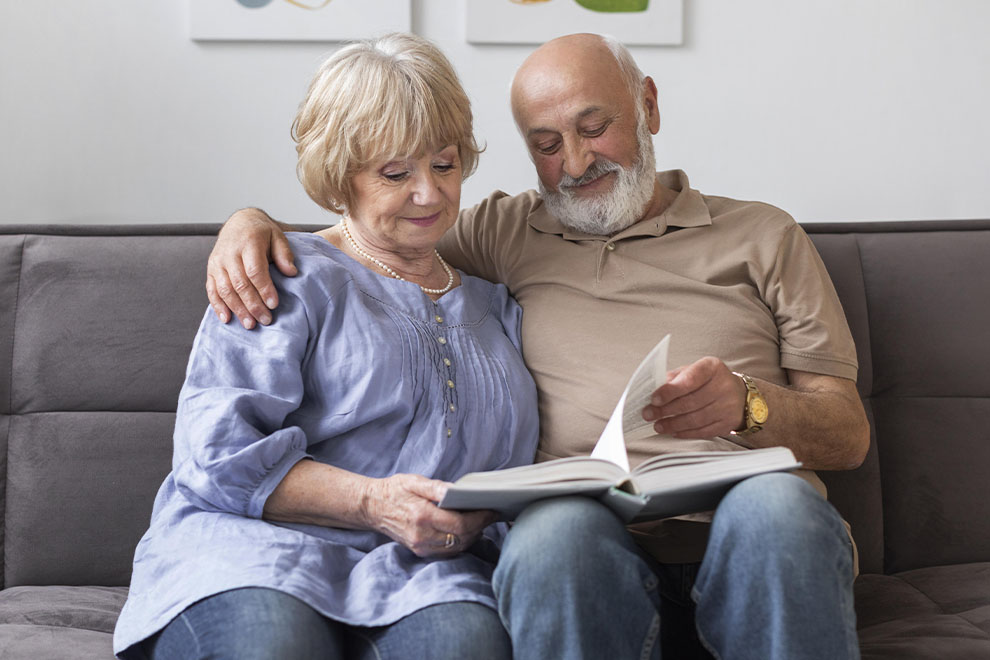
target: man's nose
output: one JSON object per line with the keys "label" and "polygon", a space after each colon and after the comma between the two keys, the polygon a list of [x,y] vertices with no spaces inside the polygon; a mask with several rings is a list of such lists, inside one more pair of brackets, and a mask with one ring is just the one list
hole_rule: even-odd
{"label": "man's nose", "polygon": [[579,178],[584,174],[595,159],[594,153],[589,149],[584,140],[577,138],[578,139],[564,140],[564,155],[563,168],[564,172],[573,178]]}

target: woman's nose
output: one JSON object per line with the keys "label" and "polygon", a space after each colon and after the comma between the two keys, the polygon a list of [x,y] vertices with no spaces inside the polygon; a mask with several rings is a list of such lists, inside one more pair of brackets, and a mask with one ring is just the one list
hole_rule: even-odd
{"label": "woman's nose", "polygon": [[413,179],[413,188],[412,192],[413,202],[418,205],[428,205],[433,204],[440,200],[442,196],[439,189],[439,182],[436,176],[432,172],[417,174]]}

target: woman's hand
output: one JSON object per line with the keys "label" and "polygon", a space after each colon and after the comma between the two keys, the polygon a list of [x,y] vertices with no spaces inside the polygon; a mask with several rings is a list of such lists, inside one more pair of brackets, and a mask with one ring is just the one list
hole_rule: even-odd
{"label": "woman's hand", "polygon": [[453,555],[471,546],[479,537],[483,529],[495,520],[495,512],[487,511],[458,512],[438,508],[436,504],[443,498],[447,488],[447,483],[412,474],[399,474],[386,478],[373,480],[368,489],[365,506],[368,525],[407,547],[420,557]]}
{"label": "woman's hand", "polygon": [[253,328],[256,321],[266,325],[272,322],[271,310],[278,305],[278,295],[269,273],[268,265],[271,260],[283,274],[290,277],[297,274],[291,249],[280,225],[259,209],[250,208],[236,211],[222,227],[208,261],[206,288],[211,305],[219,319],[225,323],[235,314],[247,330]]}

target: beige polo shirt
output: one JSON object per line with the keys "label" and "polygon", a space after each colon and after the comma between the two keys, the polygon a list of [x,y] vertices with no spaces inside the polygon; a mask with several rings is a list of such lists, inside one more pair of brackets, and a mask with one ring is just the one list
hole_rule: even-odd
{"label": "beige polo shirt", "polygon": [[[465,211],[440,247],[446,258],[462,270],[506,285],[523,308],[522,354],[538,386],[541,427],[537,460],[589,454],[634,368],[661,337],[670,332],[669,367],[674,368],[710,355],[722,359],[730,368],[779,384],[788,384],[785,368],[854,379],[857,373],[855,348],[834,288],[810,239],[788,214],[767,204],[708,196],[690,188],[687,176],[679,169],[656,175],[674,199],[660,216],[648,218],[609,238],[568,230],[546,210],[535,190],[511,197],[497,191],[478,206]],[[650,538],[641,540],[661,561],[695,561],[703,552],[708,526],[674,521],[645,526]],[[632,466],[655,454],[696,449],[741,450],[740,446],[723,439],[680,440],[654,434],[627,447]],[[824,495],[824,485],[810,473],[809,477]]]}

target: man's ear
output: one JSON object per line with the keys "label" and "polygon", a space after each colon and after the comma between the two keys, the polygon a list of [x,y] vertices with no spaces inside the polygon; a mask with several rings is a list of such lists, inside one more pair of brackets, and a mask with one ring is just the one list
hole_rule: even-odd
{"label": "man's ear", "polygon": [[659,132],[660,126],[660,118],[658,106],[658,91],[656,86],[651,77],[647,76],[644,80],[644,90],[642,102],[646,111],[647,122],[650,132],[655,135]]}

